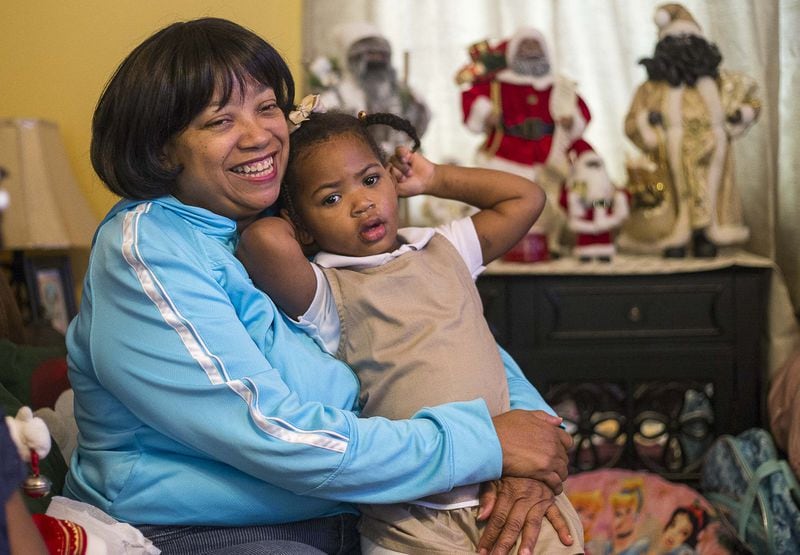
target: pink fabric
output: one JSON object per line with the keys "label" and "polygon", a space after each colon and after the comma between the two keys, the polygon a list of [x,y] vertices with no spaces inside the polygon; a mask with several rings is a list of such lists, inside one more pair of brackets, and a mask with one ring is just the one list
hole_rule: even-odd
{"label": "pink fabric", "polygon": [[[671,482],[651,473],[612,469],[604,469],[580,473],[569,477],[564,490],[580,516],[583,523],[586,554],[593,555],[615,553],[644,553],[648,546],[655,548],[659,544],[664,551],[677,553],[726,554],[731,552],[723,545],[731,545],[734,533],[719,521],[711,504],[697,491],[685,485]],[[678,517],[678,513],[692,515]]]}
{"label": "pink fabric", "polygon": [[800,477],[800,347],[792,355],[780,370],[775,374],[770,387],[768,399],[768,408],[770,423],[770,430],[778,447],[786,452],[789,463],[796,476]]}

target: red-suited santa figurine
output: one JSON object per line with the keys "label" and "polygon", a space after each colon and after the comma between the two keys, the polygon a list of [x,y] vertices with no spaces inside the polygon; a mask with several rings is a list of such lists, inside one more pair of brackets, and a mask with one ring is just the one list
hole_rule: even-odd
{"label": "red-suited santa figurine", "polygon": [[567,213],[567,226],[575,235],[573,254],[583,262],[594,260],[610,262],[615,254],[614,233],[629,215],[629,206],[627,194],[624,190],[616,188],[608,175],[605,165],[602,159],[585,140],[578,140],[570,149],[571,171],[563,191],[561,202]]}
{"label": "red-suited santa figurine", "polygon": [[546,190],[550,202],[524,242],[531,243],[537,237],[547,238],[542,246],[545,252],[533,253],[532,260],[549,258],[549,252],[558,251],[559,234],[563,223],[563,214],[557,209],[560,188],[569,171],[567,152],[571,144],[581,136],[590,118],[590,112],[584,101],[577,95],[575,83],[553,73],[544,37],[539,31],[531,28],[521,28],[501,47],[495,49],[495,53],[505,51],[505,67],[496,72],[460,71],[456,80],[470,86],[461,93],[464,122],[470,131],[486,134],[486,139],[480,148],[476,158],[478,165],[511,172],[534,180]]}

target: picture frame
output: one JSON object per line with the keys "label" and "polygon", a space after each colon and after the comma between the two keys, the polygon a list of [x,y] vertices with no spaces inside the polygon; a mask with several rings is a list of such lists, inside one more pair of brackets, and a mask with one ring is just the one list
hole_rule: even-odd
{"label": "picture frame", "polygon": [[50,325],[61,334],[65,334],[68,324],[77,313],[70,259],[68,255],[34,255],[26,254],[24,261],[24,270],[30,310],[31,321],[49,321]]}

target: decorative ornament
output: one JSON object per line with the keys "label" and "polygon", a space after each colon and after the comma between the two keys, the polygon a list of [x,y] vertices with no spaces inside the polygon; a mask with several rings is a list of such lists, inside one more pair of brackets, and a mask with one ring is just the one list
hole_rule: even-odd
{"label": "decorative ornament", "polygon": [[40,474],[39,465],[40,459],[47,456],[51,448],[51,437],[46,424],[40,417],[34,417],[30,407],[24,406],[19,409],[15,418],[6,415],[6,422],[10,435],[16,446],[21,459],[31,464],[31,473],[23,482],[23,489],[28,496],[35,498],[43,497],[50,493],[52,484],[49,478]]}
{"label": "decorative ornament", "polygon": [[506,67],[506,49],[508,41],[504,40],[496,44],[490,44],[489,40],[484,40],[471,45],[468,49],[471,62],[459,69],[455,77],[456,84],[466,86],[478,82],[490,80],[496,73]]}
{"label": "decorative ornament", "polygon": [[52,483],[50,479],[40,473],[39,464],[39,457],[35,450],[31,448],[31,472],[24,481],[22,486],[23,490],[29,497],[38,498],[49,495],[52,487]]}

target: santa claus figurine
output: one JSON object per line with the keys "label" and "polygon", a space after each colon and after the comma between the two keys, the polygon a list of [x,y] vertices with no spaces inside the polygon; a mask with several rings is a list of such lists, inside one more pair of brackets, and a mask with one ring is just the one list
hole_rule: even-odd
{"label": "santa claus figurine", "polygon": [[[322,104],[328,109],[337,109],[356,116],[361,110],[369,113],[386,112],[398,115],[410,121],[421,138],[426,130],[430,119],[430,112],[426,104],[419,95],[409,87],[405,77],[407,70],[400,76],[392,64],[392,48],[385,36],[371,23],[360,21],[351,21],[337,27],[334,32],[338,54],[332,58],[322,57],[315,59],[309,66],[312,92],[319,93]],[[395,147],[408,142],[407,136],[386,126],[374,126],[371,131],[386,152],[393,153]]]}
{"label": "santa claus figurine", "polygon": [[629,214],[628,198],[625,191],[616,187],[611,180],[602,159],[586,141],[578,140],[570,150],[572,168],[562,195],[562,203],[567,213],[567,226],[575,235],[575,245],[572,253],[583,262],[595,261],[610,262],[615,254],[614,231],[620,227]]}
{"label": "santa claus figurine", "polygon": [[590,118],[589,108],[578,95],[573,81],[554,74],[543,35],[537,29],[521,28],[504,45],[505,67],[497,71],[459,71],[457,81],[468,86],[462,93],[463,118],[467,128],[474,132],[487,134],[476,158],[478,165],[506,171],[527,177],[544,187],[550,201],[530,233],[546,237],[547,252],[542,257],[547,258],[549,252],[558,251],[560,230],[564,218],[557,208],[560,188],[569,171],[567,152],[572,143],[581,136]]}
{"label": "santa claus figurine", "polygon": [[681,4],[661,5],[654,14],[659,38],[653,57],[641,60],[649,77],[637,90],[625,120],[625,133],[656,166],[660,184],[663,178],[665,204],[634,210],[625,229],[624,245],[634,250],[646,252],[660,252],[669,257],[684,257],[690,248],[696,257],[714,257],[719,246],[741,243],[748,239],[749,230],[743,225],[741,203],[733,181],[732,140],[741,135],[755,122],[760,110],[754,81],[742,74],[719,69],[722,58],[717,47],[703,37],[700,26]]}

